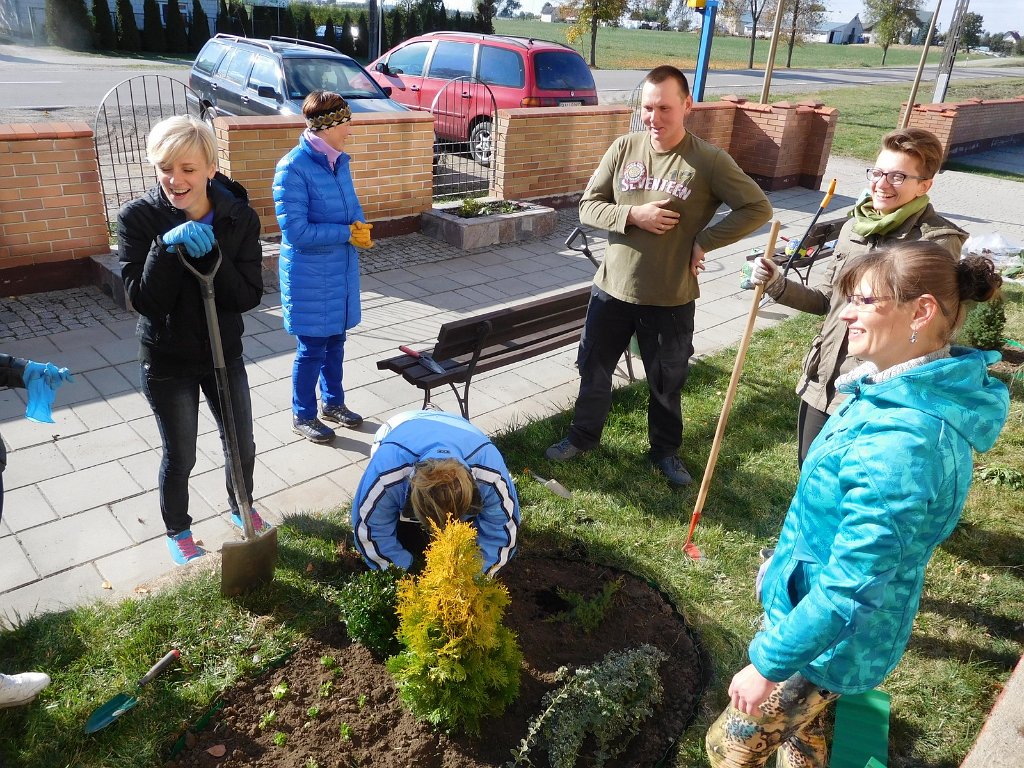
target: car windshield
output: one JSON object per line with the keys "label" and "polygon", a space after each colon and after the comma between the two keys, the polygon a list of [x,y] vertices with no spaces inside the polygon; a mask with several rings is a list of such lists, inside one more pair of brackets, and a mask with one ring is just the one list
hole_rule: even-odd
{"label": "car windshield", "polygon": [[592,75],[584,60],[577,54],[570,52],[550,51],[552,52],[538,52],[535,56],[536,80],[538,89],[553,90],[595,90],[596,86]]}
{"label": "car windshield", "polygon": [[354,62],[341,59],[309,58],[285,58],[283,62],[289,100],[302,100],[313,90],[327,90],[337,92],[346,99],[386,99],[387,97],[375,82]]}

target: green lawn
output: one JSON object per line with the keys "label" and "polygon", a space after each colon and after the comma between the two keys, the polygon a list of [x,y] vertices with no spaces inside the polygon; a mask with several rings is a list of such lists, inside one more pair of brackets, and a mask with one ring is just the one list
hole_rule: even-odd
{"label": "green lawn", "polygon": [[[601,69],[649,69],[661,64],[673,64],[687,71],[695,68],[700,33],[608,28],[598,29],[596,66]],[[794,47],[792,64],[793,68],[848,68],[881,66],[882,49],[873,45],[829,45],[818,42]],[[523,36],[566,43],[567,25],[545,23],[535,20],[495,19],[495,31],[499,34]],[[712,69],[742,69],[747,67],[750,38],[716,36],[712,42],[711,65]],[[921,54],[921,47],[891,46],[886,59],[886,66],[918,65]],[[756,43],[754,60],[755,68],[763,69],[768,57],[769,41],[759,39]],[[589,33],[574,46],[589,61]],[[786,45],[780,41],[776,58],[776,68],[784,67],[786,59]],[[941,57],[941,48],[931,48],[928,61],[938,62]]]}
{"label": "green lawn", "polygon": [[[709,723],[725,703],[729,678],[741,667],[759,612],[751,586],[759,548],[773,543],[797,480],[794,382],[818,318],[801,317],[754,336],[697,537],[704,558],[696,563],[681,552],[698,485],[673,493],[646,460],[646,393],[643,383],[617,391],[602,448],[566,466],[542,460],[542,449],[565,434],[569,413],[526,425],[495,438],[511,468],[529,466],[545,477],[555,477],[575,493],[570,501],[553,496],[524,474],[517,476],[523,507],[523,550],[577,553],[655,580],[696,630],[712,660],[713,679],[694,725],[681,736],[677,766],[705,766],[701,740]],[[324,517],[298,516],[281,526],[281,558],[274,585],[237,603],[220,598],[217,579],[203,576],[142,600],[44,615],[0,636],[0,670],[46,669],[55,681],[31,707],[0,711],[0,762],[27,768],[150,768],[162,765],[177,734],[204,711],[218,691],[264,666],[315,628],[339,620],[334,597],[344,578],[336,566],[338,541],[350,540],[345,508]],[[1007,486],[975,481],[959,528],[937,553],[928,571],[922,608],[908,652],[883,688],[892,695],[891,768],[950,768],[961,763],[1001,687],[1024,649],[1020,628],[1024,620],[1024,534],[1024,494]],[[700,480],[733,363],[732,350],[696,362],[684,394],[686,425],[683,457]],[[152,683],[142,705],[114,727],[86,739],[80,729],[94,705],[126,689],[170,646],[182,649],[182,668]],[[1016,371],[1009,422],[995,449],[980,460],[998,476],[1019,478],[1024,450],[1024,372]],[[1007,338],[1024,339],[1024,290],[1015,285],[1007,291]]]}

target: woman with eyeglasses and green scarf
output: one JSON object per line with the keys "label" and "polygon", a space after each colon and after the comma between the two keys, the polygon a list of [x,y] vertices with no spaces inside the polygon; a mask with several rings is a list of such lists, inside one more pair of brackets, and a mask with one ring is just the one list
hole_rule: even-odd
{"label": "woman with eyeglasses and green scarf", "polygon": [[847,326],[839,317],[847,302],[834,288],[853,259],[876,249],[916,241],[935,242],[947,251],[954,262],[958,260],[968,233],[937,213],[929,201],[928,193],[943,159],[943,147],[933,134],[920,128],[906,128],[891,132],[884,137],[874,167],[867,169],[866,175],[869,186],[841,231],[823,282],[812,288],[782,276],[781,270],[772,260],[762,257],[755,261],[751,282],[765,286],[765,293],[780,304],[826,317],[804,360],[801,377],[796,390],[801,399],[798,420],[799,446],[798,461],[802,465],[811,444],[844,396],[836,391],[836,379],[862,362],[848,353]]}

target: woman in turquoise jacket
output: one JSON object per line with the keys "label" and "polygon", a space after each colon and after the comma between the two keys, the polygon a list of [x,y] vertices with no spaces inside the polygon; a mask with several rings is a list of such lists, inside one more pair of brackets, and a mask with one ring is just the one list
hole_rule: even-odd
{"label": "woman in turquoise jacket", "polygon": [[[322,422],[326,421],[350,428],[359,428],[363,418],[346,407],[342,373],[346,332],[361,320],[358,255],[354,246],[371,247],[370,230],[353,186],[347,154],[343,151],[350,132],[351,111],[344,99],[334,92],[314,91],[307,96],[302,106],[307,125],[297,144],[277,165],[273,186],[275,209],[282,235],[279,263],[281,297],[285,331],[297,337],[297,350],[293,368],[293,431],[315,443],[331,442],[336,433]],[[316,390],[319,381],[322,403],[318,413]]]}
{"label": "woman in turquoise jacket", "polygon": [[867,691],[881,683],[902,657],[910,636],[931,554],[955,529],[972,479],[972,452],[991,449],[1008,415],[1009,397],[1006,386],[988,375],[987,366],[999,360],[998,354],[948,345],[963,318],[966,302],[988,300],[1001,283],[990,262],[974,256],[955,264],[936,243],[917,242],[862,256],[844,273],[838,288],[848,299],[840,318],[847,324],[850,353],[868,362],[837,380],[846,398],[811,446],[775,552],[763,579],[764,626],[749,645],[750,664],[734,676],[729,689],[731,703],[708,732],[707,750],[712,767],[762,766],[777,751],[780,766],[826,766],[826,751],[821,724],[825,708],[840,695]]}

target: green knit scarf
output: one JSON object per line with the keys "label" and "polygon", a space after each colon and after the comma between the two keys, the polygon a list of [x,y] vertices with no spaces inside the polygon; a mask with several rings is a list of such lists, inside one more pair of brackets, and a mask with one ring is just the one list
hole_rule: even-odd
{"label": "green knit scarf", "polygon": [[885,234],[897,228],[913,215],[923,210],[930,202],[927,194],[916,198],[897,209],[887,214],[874,210],[870,196],[854,206],[853,214],[855,219],[853,230],[857,235],[866,236]]}

